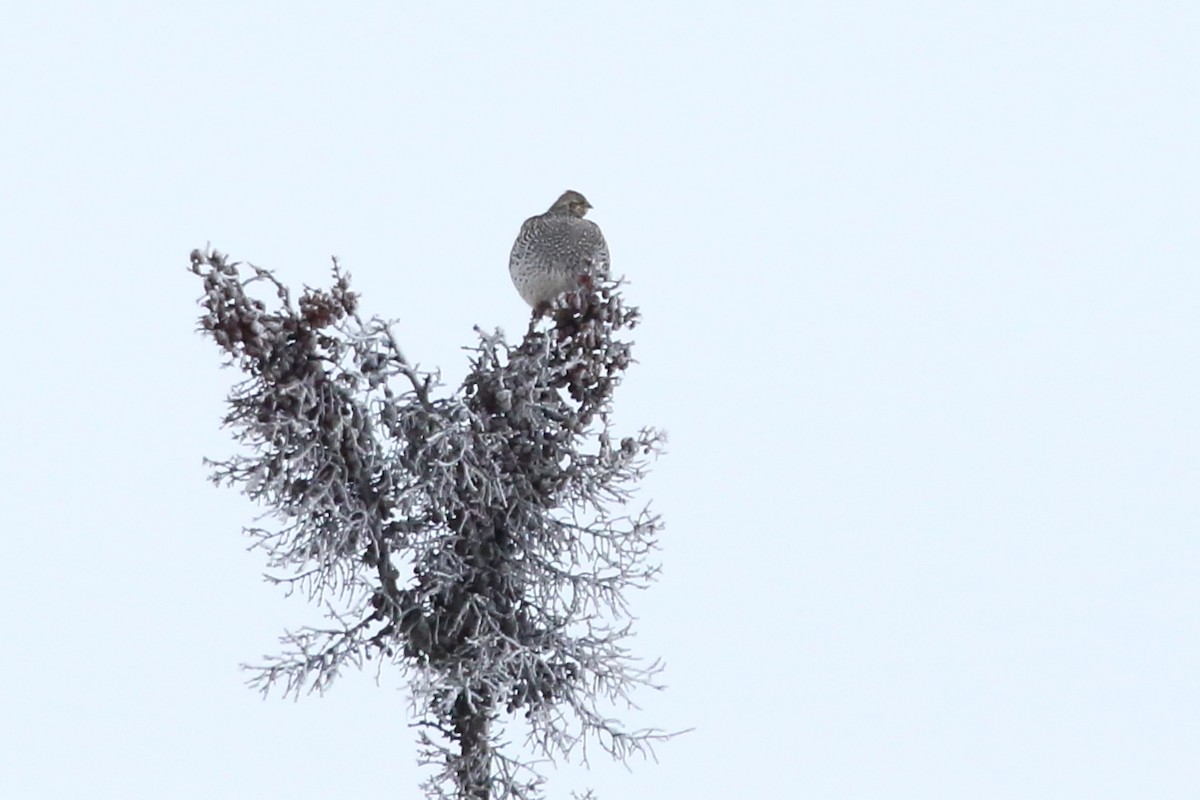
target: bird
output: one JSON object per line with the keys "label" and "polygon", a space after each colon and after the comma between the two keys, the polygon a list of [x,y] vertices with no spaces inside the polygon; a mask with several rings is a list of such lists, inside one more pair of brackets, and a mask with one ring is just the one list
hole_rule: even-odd
{"label": "bird", "polygon": [[591,205],[579,191],[567,190],[542,214],[531,217],[523,223],[511,251],[509,267],[512,280],[522,298],[532,307],[535,318],[544,313],[556,296],[582,288],[592,288],[594,278],[607,276],[610,264],[608,247],[600,228],[593,222],[584,218]]}

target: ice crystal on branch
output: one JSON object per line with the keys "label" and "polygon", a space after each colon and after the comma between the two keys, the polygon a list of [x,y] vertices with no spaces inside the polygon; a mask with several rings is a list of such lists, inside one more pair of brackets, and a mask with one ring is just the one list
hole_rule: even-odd
{"label": "ice crystal on branch", "polygon": [[[246,377],[231,393],[226,421],[245,452],[214,464],[214,481],[234,485],[269,508],[275,526],[248,530],[279,582],[301,590],[325,607],[330,625],[286,633],[283,652],[252,668],[252,685],[293,695],[327,688],[346,666],[395,664],[408,677],[423,760],[436,770],[425,786],[428,797],[539,798],[542,776],[504,738],[519,730],[536,756],[583,756],[592,742],[622,761],[635,753],[647,754],[662,732],[626,729],[608,713],[615,706],[630,705],[634,688],[655,685],[658,663],[643,664],[628,654],[627,590],[645,587],[657,575],[652,556],[661,520],[646,507],[632,507],[632,492],[664,440],[653,428],[618,437],[609,422],[613,392],[632,360],[629,341],[619,337],[637,324],[639,312],[623,305],[617,282],[603,283],[594,292],[560,298],[551,309],[552,323],[533,324],[519,345],[510,345],[499,332],[476,331],[469,372],[458,391],[443,393],[437,377],[409,363],[384,320],[360,317],[358,299],[335,261],[330,289],[305,289],[298,301],[269,271],[230,262],[218,252],[192,252],[192,269],[203,281],[201,328]],[[271,306],[247,292],[265,286],[276,296]]]}

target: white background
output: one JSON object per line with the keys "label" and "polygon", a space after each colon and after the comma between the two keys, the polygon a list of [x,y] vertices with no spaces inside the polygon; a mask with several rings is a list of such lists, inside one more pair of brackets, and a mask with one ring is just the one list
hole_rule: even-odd
{"label": "white background", "polygon": [[416,797],[419,777],[403,688],[393,676],[349,675],[324,698],[264,701],[243,686],[238,664],[275,650],[275,635],[315,613],[260,581],[261,561],[238,531],[258,512],[236,493],[208,486],[201,459],[233,450],[218,422],[232,374],[194,330],[200,284],[187,270],[187,252],[206,243],[276,271],[291,285],[323,283],[333,253],[351,270],[367,311],[396,318],[412,359],[461,378],[473,324],[520,334],[529,313],[509,283],[506,254],[519,225],[569,187],[586,192],[645,323],[637,332],[639,363],[618,395],[619,424],[665,426],[672,442],[641,494],[666,516],[662,582],[637,598],[640,654],[666,658],[668,692],[644,696],[642,721],[696,731],[660,749],[660,762],[555,772],[553,797],[590,785],[609,798],[1192,798],[1200,796],[1200,542],[1197,537],[1200,196],[1200,13],[1193,4],[1164,2],[844,3],[132,3],[13,3],[0,24],[0,319],[4,335],[0,643],[0,796],[7,798],[243,798]]}

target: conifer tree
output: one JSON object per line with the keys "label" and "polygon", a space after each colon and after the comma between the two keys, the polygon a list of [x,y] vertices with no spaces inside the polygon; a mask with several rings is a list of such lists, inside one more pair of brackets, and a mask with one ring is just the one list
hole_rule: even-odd
{"label": "conifer tree", "polygon": [[245,378],[230,393],[225,421],[242,452],[211,464],[215,482],[236,487],[268,510],[269,525],[246,529],[277,583],[299,590],[322,607],[328,624],[286,632],[279,653],[248,669],[259,690],[293,696],[326,690],[345,669],[373,662],[399,669],[407,683],[422,762],[433,767],[423,788],[430,799],[531,800],[543,794],[544,778],[533,761],[541,756],[586,758],[588,745],[597,744],[619,761],[646,754],[667,735],[656,729],[628,729],[612,717],[638,687],[658,687],[659,663],[639,661],[626,648],[632,622],[626,594],[654,581],[659,516],[633,503],[633,491],[665,440],[654,428],[621,437],[610,423],[613,393],[632,361],[629,334],[640,314],[623,304],[619,282],[604,280],[592,291],[557,299],[547,320],[534,320],[520,344],[510,345],[501,332],[475,331],[466,379],[452,392],[406,358],[386,321],[362,315],[348,276],[335,261],[329,289],[304,289],[297,298],[272,272],[197,250],[191,255],[192,271],[203,280],[201,327]]}

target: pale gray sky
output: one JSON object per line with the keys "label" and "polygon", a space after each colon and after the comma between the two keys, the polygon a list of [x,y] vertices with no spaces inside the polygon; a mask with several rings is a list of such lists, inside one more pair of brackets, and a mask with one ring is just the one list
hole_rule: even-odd
{"label": "pale gray sky", "polygon": [[592,784],[605,800],[645,798],[1192,798],[1200,796],[1199,363],[1200,351],[1200,11],[1190,3],[577,3],[573,4],[211,3],[54,2],[13,6],[0,25],[0,233],[7,362],[0,464],[7,543],[0,592],[0,796],[7,798],[242,798],[417,797],[413,737],[397,682],[352,674],[323,699],[265,702],[242,686],[237,664],[274,650],[278,631],[313,619],[310,607],[259,582],[262,563],[238,531],[256,512],[237,495],[207,486],[200,458],[231,452],[217,424],[230,380],[213,347],[193,333],[199,282],[186,271],[188,251],[207,242],[300,284],[324,281],[331,253],[342,257],[371,311],[396,318],[410,357],[460,378],[473,324],[522,332],[528,311],[509,283],[505,259],[517,226],[568,187],[586,192],[646,323],[637,332],[639,364],[617,398],[621,425],[667,427],[672,446],[644,487],[667,520],[662,583],[637,599],[642,654],[666,658],[669,692],[643,697],[646,721],[697,731],[660,749],[661,764],[560,771],[553,796]]}

